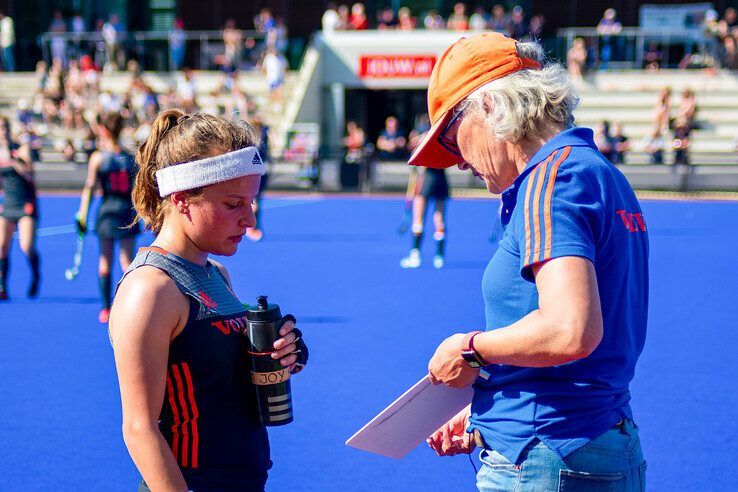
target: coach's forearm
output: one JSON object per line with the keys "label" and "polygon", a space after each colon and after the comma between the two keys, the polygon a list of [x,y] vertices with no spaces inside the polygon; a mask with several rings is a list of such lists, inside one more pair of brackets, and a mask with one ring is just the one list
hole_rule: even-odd
{"label": "coach's forearm", "polygon": [[511,365],[525,367],[548,367],[562,364],[588,356],[596,347],[599,342],[599,337],[591,332],[585,321],[564,322],[547,319],[540,310],[536,310],[509,326],[479,334],[474,339],[474,347],[487,363]]}
{"label": "coach's forearm", "polygon": [[188,487],[171,450],[159,430],[155,427],[133,423],[124,424],[123,437],[129,452],[135,464],[149,488],[152,492],[165,491],[174,491],[178,492],[187,491]]}

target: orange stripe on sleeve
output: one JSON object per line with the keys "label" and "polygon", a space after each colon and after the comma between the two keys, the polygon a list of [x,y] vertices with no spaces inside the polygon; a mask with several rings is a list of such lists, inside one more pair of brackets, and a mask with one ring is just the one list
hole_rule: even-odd
{"label": "orange stripe on sleeve", "polygon": [[530,255],[531,243],[530,244],[531,236],[529,214],[529,201],[531,193],[535,179],[534,179],[537,169],[535,169],[528,178],[528,183],[526,188],[526,192],[524,206],[525,237],[525,251],[524,262],[527,263],[529,255]]}
{"label": "orange stripe on sleeve", "polygon": [[174,421],[172,428],[173,437],[172,440],[172,450],[176,460],[180,462],[179,449],[180,434],[179,427],[181,421],[178,408],[175,401],[173,385],[170,375],[167,373],[166,383],[168,400],[172,410]]}
{"label": "orange stripe on sleeve", "polygon": [[194,389],[191,375],[188,364],[186,362],[182,364],[182,368],[184,375],[187,388],[187,394],[191,410],[192,410],[192,417],[191,424],[193,437],[192,438],[192,452],[191,467],[198,468],[199,442],[198,426],[197,421],[199,415],[194,394]]}
{"label": "orange stripe on sleeve", "polygon": [[183,433],[182,452],[182,458],[181,465],[186,468],[189,464],[189,432],[187,426],[190,420],[188,411],[184,396],[184,387],[178,366],[174,365],[172,368],[177,387],[179,402],[183,412],[182,435]]}
{"label": "orange stripe on sleeve", "polygon": [[538,169],[536,171],[538,176],[532,203],[533,223],[533,236],[535,240],[535,248],[529,263],[534,263],[538,257],[541,249],[540,206],[540,200],[543,187],[543,183],[546,177],[547,166],[552,159],[553,154],[545,161],[538,165]]}
{"label": "orange stripe on sleeve", "polygon": [[551,218],[552,212],[552,198],[558,169],[561,163],[565,161],[571,151],[571,147],[565,147],[560,157],[554,163],[547,183],[544,206],[544,218],[546,245],[543,258],[540,261],[550,259],[552,248],[552,222]]}

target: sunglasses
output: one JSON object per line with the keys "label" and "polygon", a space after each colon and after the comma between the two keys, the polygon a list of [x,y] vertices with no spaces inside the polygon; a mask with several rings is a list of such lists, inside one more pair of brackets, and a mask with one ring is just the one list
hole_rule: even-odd
{"label": "sunglasses", "polygon": [[450,138],[446,136],[450,129],[459,121],[463,119],[463,111],[461,111],[454,114],[454,115],[440,133],[437,139],[438,143],[448,151],[458,157],[462,157],[457,143],[456,138]]}

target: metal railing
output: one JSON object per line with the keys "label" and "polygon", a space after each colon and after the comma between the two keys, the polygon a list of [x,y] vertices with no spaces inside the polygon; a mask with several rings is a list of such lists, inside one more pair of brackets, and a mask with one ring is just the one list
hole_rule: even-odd
{"label": "metal railing", "polygon": [[[565,61],[568,52],[576,38],[584,38],[588,53],[596,60],[588,60],[588,65],[596,68],[604,63],[606,68],[617,68],[640,69],[645,67],[647,49],[650,43],[655,43],[660,51],[661,61],[660,68],[676,68],[684,55],[696,52],[717,58],[717,42],[713,37],[706,34],[700,29],[688,29],[624,27],[619,33],[603,35],[598,33],[596,28],[566,28],[557,30],[557,45],[556,56]],[[606,47],[609,51],[609,60],[603,60],[603,51]]]}
{"label": "metal railing", "polygon": [[[134,57],[143,70],[169,70],[173,68],[172,51],[172,31],[133,31],[118,34],[117,49],[122,50],[125,61]],[[44,33],[37,37],[44,61],[49,65],[55,55],[61,54],[65,60],[76,59],[85,54],[92,56],[97,65],[101,67],[109,61],[111,50],[100,32],[92,31],[76,33]],[[184,65],[194,69],[208,70],[216,67],[215,57],[224,53],[224,44],[222,38],[222,31],[209,30],[207,31],[183,31],[182,36],[186,56]],[[257,31],[242,30],[242,39],[254,38],[257,50],[263,46],[265,35]]]}

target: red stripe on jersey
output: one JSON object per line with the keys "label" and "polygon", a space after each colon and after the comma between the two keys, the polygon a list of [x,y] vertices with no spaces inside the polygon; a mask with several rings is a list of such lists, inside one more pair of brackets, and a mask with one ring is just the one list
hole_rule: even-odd
{"label": "red stripe on jersey", "polygon": [[[171,378],[168,373],[166,379],[167,394],[168,400],[173,413],[174,423],[172,426],[172,450],[176,461],[180,462],[179,449],[179,444],[180,438],[179,427],[181,420],[179,410],[176,404],[176,400],[174,394],[174,390]],[[171,370],[175,366],[172,366]]]}
{"label": "red stripe on jersey", "polygon": [[186,362],[181,364],[187,388],[187,395],[192,413],[191,427],[192,431],[192,451],[191,468],[198,468],[199,442],[198,424],[197,420],[199,416],[194,394],[194,389],[190,370],[188,365]]}
{"label": "red stripe on jersey", "polygon": [[188,409],[185,401],[184,392],[185,392],[183,382],[177,365],[173,365],[172,368],[176,384],[177,384],[177,389],[179,401],[183,412],[183,419],[181,428],[183,437],[182,450],[182,458],[181,465],[186,468],[189,464],[189,457],[190,439],[187,425],[190,419]]}

